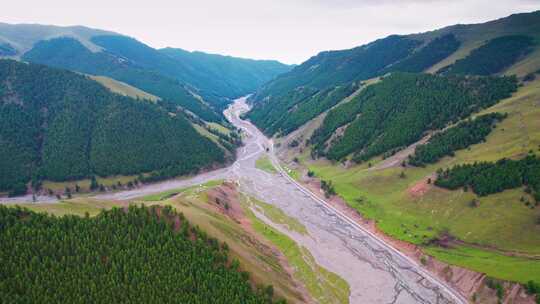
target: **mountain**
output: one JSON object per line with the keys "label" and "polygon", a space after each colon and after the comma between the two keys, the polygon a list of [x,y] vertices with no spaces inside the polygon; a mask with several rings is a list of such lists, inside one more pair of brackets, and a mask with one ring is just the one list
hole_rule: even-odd
{"label": "mountain", "polygon": [[218,121],[222,120],[221,111],[232,99],[252,92],[261,84],[292,68],[276,61],[252,60],[194,52],[187,52],[180,49],[168,49],[156,50],[133,38],[106,31],[92,29],[80,26],[66,27],[21,24],[21,25],[0,24],[0,57],[19,58],[25,61],[44,64],[99,76],[106,76],[126,83],[152,94],[175,103],[192,113],[207,121]]}
{"label": "mountain", "polygon": [[153,172],[152,178],[168,177],[189,173],[225,160],[223,151],[209,139],[200,135],[192,126],[181,111],[173,113],[150,101],[134,99],[115,94],[86,76],[41,65],[20,63],[12,60],[0,60],[0,191],[14,191],[25,192],[25,184],[32,179],[34,184],[44,179],[58,181],[79,179],[91,176],[130,175]]}
{"label": "mountain", "polygon": [[[359,85],[364,81],[397,71],[417,73],[423,72],[438,73],[444,75],[454,74],[473,75],[515,75],[523,77],[540,69],[540,11],[530,13],[518,14],[482,24],[457,25],[426,33],[399,36],[394,35],[348,50],[322,52],[286,73],[263,85],[251,99],[254,106],[248,117],[269,135],[290,133],[307,121],[314,118],[336,104],[337,100],[308,114],[298,115],[310,108],[310,98],[318,98],[327,91],[355,83]],[[291,129],[282,117],[291,115],[302,116],[302,120]]]}
{"label": "mountain", "polygon": [[185,81],[191,83],[198,88],[205,92],[209,92],[217,96],[224,96],[231,98],[243,96],[256,91],[263,83],[271,80],[278,75],[289,71],[292,66],[285,65],[273,60],[257,60],[218,55],[195,51],[191,52],[182,49],[174,48],[165,48],[158,51],[181,63],[190,71],[191,75]]}
{"label": "mountain", "polygon": [[[456,25],[424,33],[399,36],[393,35],[353,49],[323,52],[264,85],[250,99],[253,108],[245,115],[273,139],[277,153],[292,177],[322,192],[333,202],[340,201],[362,217],[362,223],[406,244],[407,248],[414,248],[416,258],[423,266],[444,278],[452,286],[477,303],[494,302],[489,297],[507,301],[512,298],[508,281],[535,286],[540,280],[538,256],[540,252],[540,22],[540,12],[519,14],[480,24]],[[466,284],[463,273],[473,269]],[[455,269],[452,264],[468,269]],[[480,283],[471,288],[471,281]],[[439,260],[451,265],[442,266]]]}
{"label": "mountain", "polygon": [[93,75],[106,76],[126,83],[176,104],[207,121],[221,121],[220,114],[207,104],[201,101],[195,96],[187,85],[153,70],[143,63],[139,63],[117,54],[106,51],[93,52],[87,48],[76,38],[62,37],[37,42],[33,48],[22,55],[22,60],[80,72]]}
{"label": "mountain", "polygon": [[71,37],[78,40],[90,50],[94,52],[101,51],[100,47],[90,41],[91,37],[101,35],[111,35],[116,33],[108,31],[93,29],[81,26],[71,26],[65,27],[49,25],[29,24],[14,24],[0,23],[0,43],[12,49],[12,53],[8,56],[20,56],[32,48],[39,41],[62,37]]}

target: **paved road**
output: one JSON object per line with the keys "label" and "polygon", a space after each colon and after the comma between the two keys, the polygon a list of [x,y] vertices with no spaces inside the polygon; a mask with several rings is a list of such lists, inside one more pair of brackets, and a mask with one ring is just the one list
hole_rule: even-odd
{"label": "paved road", "polygon": [[[125,200],[167,190],[195,185],[216,179],[231,179],[239,182],[241,191],[277,206],[290,216],[298,219],[308,229],[309,235],[301,235],[269,222],[275,228],[284,233],[309,250],[319,265],[337,274],[348,282],[351,291],[349,303],[427,303],[434,304],[467,303],[464,298],[434,278],[414,262],[391,247],[316,196],[286,175],[275,157],[271,142],[255,127],[250,123],[239,118],[240,114],[248,110],[245,99],[239,99],[225,111],[226,117],[235,125],[246,133],[245,146],[238,151],[238,157],[235,163],[229,167],[184,179],[175,180],[149,185],[133,190],[104,194],[95,197],[102,199]],[[255,168],[255,161],[266,152],[281,174],[270,174]]]}

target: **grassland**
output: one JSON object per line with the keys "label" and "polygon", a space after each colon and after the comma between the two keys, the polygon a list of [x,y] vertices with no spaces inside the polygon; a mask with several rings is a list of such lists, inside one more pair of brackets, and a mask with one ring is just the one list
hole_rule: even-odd
{"label": "grassland", "polygon": [[122,95],[134,98],[144,99],[149,100],[155,102],[161,98],[154,95],[148,93],[125,83],[113,79],[105,76],[89,76],[94,80],[100,83],[107,88],[113,92]]}
{"label": "grassland", "polygon": [[267,172],[273,174],[278,172],[271,162],[268,156],[264,155],[262,156],[256,160],[256,168]]}
{"label": "grassland", "polygon": [[280,209],[272,205],[250,197],[247,197],[245,204],[246,204],[246,207],[255,208],[263,214],[273,222],[285,226],[289,231],[294,231],[303,235],[307,235],[308,233],[305,227],[297,220],[288,216]]}
{"label": "grassland", "polygon": [[[90,179],[80,179],[82,180],[60,182],[48,181],[44,181],[42,185],[42,189],[49,189],[55,192],[63,192],[67,186],[73,191],[77,185],[80,187],[81,191],[86,192],[90,191]],[[133,182],[138,176],[133,175],[129,176],[122,176],[100,177],[95,178],[99,184],[102,184],[106,187],[111,187],[119,182],[123,185],[126,185],[129,181]]]}
{"label": "grassland", "polygon": [[[532,209],[519,200],[523,196],[532,201],[521,188],[479,198],[473,193],[461,190],[451,191],[435,187],[425,181],[439,168],[446,168],[455,164],[486,160],[491,161],[505,157],[521,158],[531,150],[538,153],[540,146],[540,79],[523,87],[513,96],[479,114],[497,111],[509,113],[508,118],[499,124],[484,143],[477,144],[466,150],[458,151],[453,158],[446,157],[436,164],[421,168],[410,168],[394,167],[381,170],[369,170],[367,163],[348,168],[325,161],[311,161],[304,155],[299,159],[320,178],[332,181],[338,194],[366,217],[375,220],[381,230],[398,239],[421,245],[442,233],[448,233],[469,244],[449,251],[429,249],[429,253],[445,261],[470,268],[499,278],[522,282],[530,279],[540,281],[540,272],[529,270],[533,268],[540,269],[540,260],[533,258],[520,258],[509,255],[516,253],[532,256],[540,255],[540,226],[536,223],[540,215],[540,208]],[[499,261],[500,269],[513,269],[502,276],[503,270],[497,270],[497,263],[488,262],[490,256]],[[479,206],[474,208],[469,205],[472,199],[479,200]],[[371,160],[372,165],[379,162],[379,158]]]}
{"label": "grassland", "polygon": [[[529,279],[540,278],[540,267],[535,267],[529,259],[517,257],[509,257],[505,255],[469,247],[460,246],[450,249],[444,249],[437,247],[432,247],[426,248],[426,252],[431,255],[435,256],[440,260],[467,268],[478,268],[489,274],[490,276],[505,280],[516,281],[522,283],[527,283]],[[524,277],[523,274],[529,274]],[[536,263],[540,263],[538,260]]]}

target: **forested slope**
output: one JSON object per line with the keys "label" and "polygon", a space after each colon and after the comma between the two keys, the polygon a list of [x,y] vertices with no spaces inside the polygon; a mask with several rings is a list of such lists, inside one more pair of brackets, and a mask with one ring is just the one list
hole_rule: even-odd
{"label": "forested slope", "polygon": [[192,52],[176,48],[164,48],[159,51],[187,67],[191,74],[190,79],[184,80],[205,91],[220,96],[225,96],[231,98],[246,95],[255,91],[259,86],[281,74],[289,71],[292,67],[273,60],[254,60],[214,54],[210,54],[196,51]]}
{"label": "forested slope", "polygon": [[458,60],[453,64],[439,71],[445,74],[458,74],[489,75],[497,73],[502,71],[530,53],[533,49],[534,42],[531,36],[517,35],[512,36],[503,36],[490,40],[485,44],[478,48],[473,50],[468,56],[462,59]]}
{"label": "forested slope", "polygon": [[273,290],[269,288],[256,290],[251,286],[248,273],[240,271],[238,261],[230,260],[228,246],[220,243],[189,223],[182,214],[177,214],[169,207],[131,207],[127,210],[117,209],[102,212],[94,218],[73,216],[53,217],[28,211],[24,209],[0,206],[0,239],[3,245],[0,250],[0,258],[2,262],[0,292],[3,299],[13,303],[32,302],[65,303],[263,303],[272,303]]}
{"label": "forested slope", "polygon": [[22,60],[81,72],[94,75],[104,75],[129,84],[142,90],[173,102],[208,121],[220,121],[221,117],[218,113],[192,95],[188,90],[185,85],[176,80],[147,69],[146,66],[107,52],[92,52],[78,41],[72,38],[57,38],[52,40],[38,42],[31,50],[24,54]]}
{"label": "forested slope", "polygon": [[104,87],[85,76],[40,65],[19,63],[11,60],[0,60],[0,159],[0,191],[20,189],[32,178],[36,182],[42,179],[49,179],[59,181],[87,177],[94,174],[102,176],[117,174],[134,174],[156,170],[160,176],[174,176],[189,173],[223,160],[223,152],[214,143],[198,134],[180,111],[172,115],[166,110],[150,102],[140,101],[112,93]]}
{"label": "forested slope", "polygon": [[[356,83],[393,72],[410,72],[419,73],[424,72],[467,75],[487,75],[504,74],[509,71],[522,77],[540,69],[540,50],[539,46],[540,36],[540,11],[514,15],[487,23],[451,26],[425,33],[398,36],[393,35],[372,42],[362,46],[346,50],[322,52],[286,73],[263,85],[251,99],[253,108],[247,117],[268,134],[273,135],[281,131],[286,131],[279,134],[286,134],[298,128],[304,121],[298,118],[291,128],[281,128],[281,120],[295,110],[307,99],[307,95],[298,92],[309,92],[309,96],[356,82]],[[321,101],[318,106],[325,111],[332,105]]]}
{"label": "forested slope", "polygon": [[[101,76],[107,76],[126,83],[163,98],[172,100],[206,120],[218,121],[224,107],[233,99],[255,91],[258,86],[282,73],[289,71],[292,67],[273,60],[254,60],[196,52],[188,52],[181,49],[166,48],[161,50],[155,49],[133,38],[107,31],[78,26],[63,27],[34,24],[10,24],[0,23],[0,57],[11,57]],[[201,96],[204,101],[202,105],[198,105],[193,102],[199,100]]]}
{"label": "forested slope", "polygon": [[[319,155],[325,155],[331,159],[340,160],[351,153],[355,153],[354,160],[365,160],[377,155],[407,146],[422,138],[426,131],[440,129],[451,123],[467,117],[474,112],[492,105],[502,98],[508,97],[516,88],[515,78],[477,77],[446,77],[427,74],[394,73],[380,82],[368,87],[352,100],[330,111],[319,129],[314,134],[310,141],[314,144]],[[326,142],[336,129],[348,124],[342,137],[335,138],[327,148]]]}

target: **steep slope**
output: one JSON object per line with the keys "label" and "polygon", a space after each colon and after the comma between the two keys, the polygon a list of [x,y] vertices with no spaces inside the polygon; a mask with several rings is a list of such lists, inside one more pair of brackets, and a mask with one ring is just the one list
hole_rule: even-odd
{"label": "steep slope", "polygon": [[[286,134],[295,130],[282,128],[278,119],[295,112],[306,96],[297,92],[307,92],[311,95],[341,86],[398,71],[419,73],[424,71],[466,74],[471,75],[511,75],[516,74],[521,77],[540,69],[540,12],[518,14],[483,24],[457,25],[430,32],[403,36],[390,36],[353,49],[338,51],[323,52],[313,57],[290,71],[263,85],[251,99],[254,106],[248,117],[269,135],[273,135],[279,132]],[[281,105],[281,99],[287,99],[286,105]],[[457,67],[448,67],[455,63]]]}
{"label": "steep slope", "polygon": [[35,186],[41,178],[59,181],[86,177],[93,174],[103,176],[120,174],[127,175],[155,171],[154,175],[167,177],[189,173],[223,160],[223,152],[209,140],[199,135],[179,111],[173,115],[153,103],[136,100],[112,93],[96,82],[82,75],[39,65],[19,63],[11,60],[0,60],[0,143],[0,190],[25,190],[24,184],[32,178]]}
{"label": "steep slope", "polygon": [[4,43],[9,45],[14,49],[14,53],[8,56],[20,56],[33,47],[39,41],[62,37],[70,37],[76,39],[93,52],[101,51],[100,47],[91,42],[91,37],[99,35],[116,35],[115,33],[107,31],[90,28],[82,26],[71,26],[65,27],[49,25],[29,24],[14,24],[0,23],[0,43]]}
{"label": "steep slope", "polygon": [[[371,85],[349,102],[343,104],[329,112],[320,128],[316,131],[310,140],[319,155],[326,155],[329,159],[339,160],[354,152],[353,159],[358,161],[365,160],[377,155],[405,147],[421,139],[427,132],[440,129],[481,109],[491,106],[501,99],[508,97],[516,88],[515,78],[447,77],[426,74],[392,73],[377,84]],[[329,144],[327,141],[335,130],[346,126],[343,136],[334,138]]]}
{"label": "steep slope", "polygon": [[76,71],[94,75],[103,75],[121,81],[172,102],[208,121],[221,121],[220,115],[210,107],[199,100],[191,93],[185,85],[172,78],[164,76],[149,69],[145,66],[124,57],[106,51],[98,52],[92,52],[74,38],[56,38],[50,40],[38,42],[33,48],[22,56],[23,60]]}
{"label": "steep slope", "polygon": [[[96,218],[74,216],[56,217],[32,212],[27,209],[0,207],[0,220],[2,224],[0,239],[4,245],[0,250],[0,256],[4,262],[3,272],[6,276],[0,288],[3,297],[16,302],[35,302],[44,301],[58,303],[88,302],[171,303],[205,303],[210,299],[217,303],[226,303],[234,299],[239,303],[266,304],[274,303],[273,287],[255,289],[250,282],[250,274],[240,271],[238,261],[230,261],[229,247],[188,222],[185,216],[168,207],[143,207],[118,208],[102,211]],[[40,248],[39,252],[35,252],[34,248]]]}
{"label": "steep slope", "polygon": [[100,83],[106,87],[113,92],[122,95],[130,97],[136,99],[143,99],[150,100],[156,102],[159,100],[159,97],[153,95],[134,87],[122,82],[113,79],[105,76],[89,76],[94,80]]}
{"label": "steep slope", "polygon": [[166,48],[159,51],[187,67],[192,75],[192,79],[191,83],[202,90],[214,94],[231,98],[242,96],[255,91],[261,85],[266,82],[271,80],[278,75],[288,71],[293,67],[271,60],[254,60],[214,54],[209,54],[202,52],[191,52],[175,48]]}
{"label": "steep slope", "polygon": [[[216,116],[221,116],[221,111],[232,99],[252,92],[261,84],[292,68],[276,61],[252,60],[195,52],[191,53],[178,49],[168,49],[160,50],[154,49],[135,39],[115,33],[78,26],[66,27],[20,24],[8,24],[0,23],[0,57],[22,59],[28,61],[66,68],[85,73],[95,72],[99,76],[106,76],[122,81],[163,98],[175,101],[197,115],[206,116],[202,119],[217,121]],[[207,107],[205,102],[217,109],[211,118],[210,110],[201,108]],[[193,105],[193,100],[203,98],[203,105]]]}

